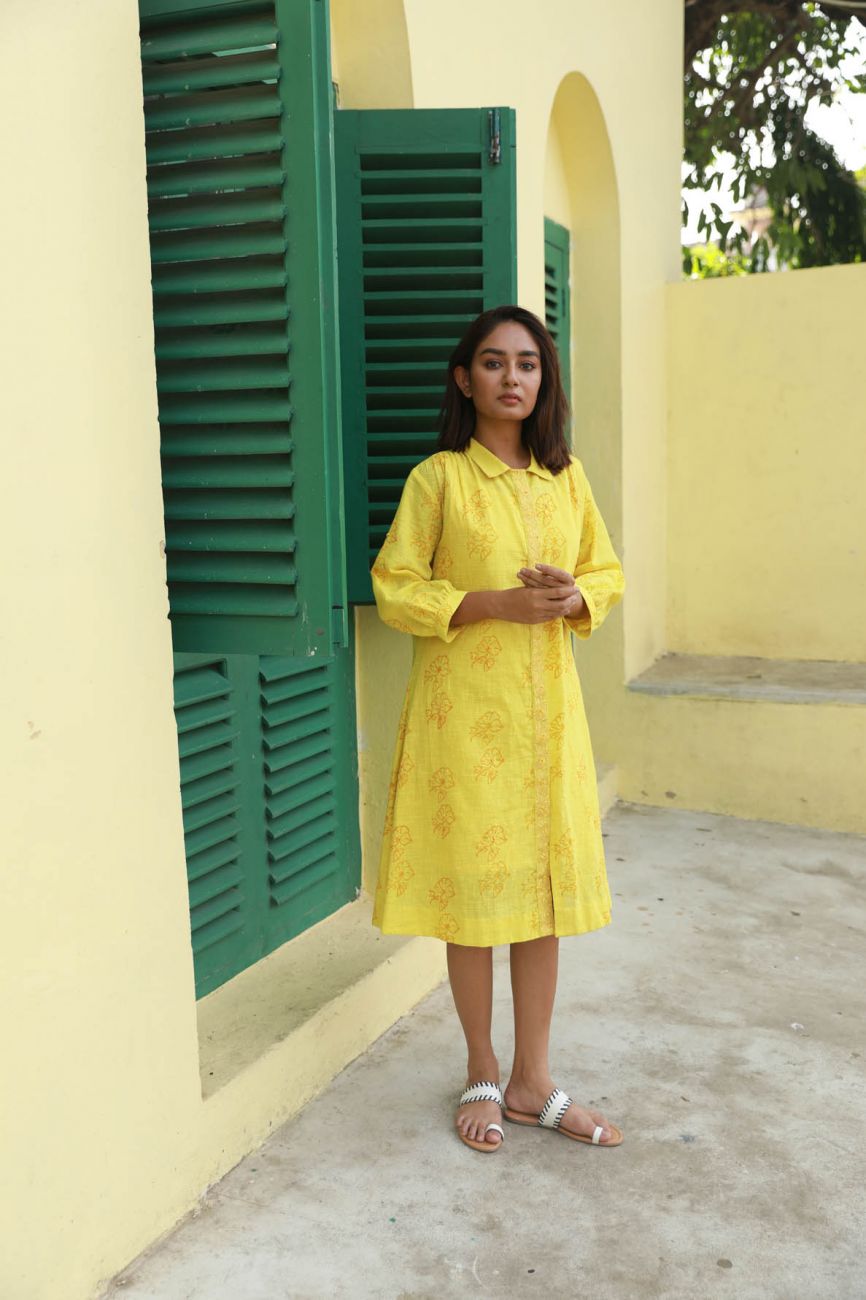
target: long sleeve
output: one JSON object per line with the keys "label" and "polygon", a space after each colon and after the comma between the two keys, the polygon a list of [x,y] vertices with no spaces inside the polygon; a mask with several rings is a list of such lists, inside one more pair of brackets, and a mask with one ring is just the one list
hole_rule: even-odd
{"label": "long sleeve", "polygon": [[372,585],[379,614],[384,622],[397,630],[421,637],[435,636],[446,642],[454,641],[463,626],[449,627],[451,617],[467,593],[456,588],[446,579],[432,577],[432,560],[441,535],[443,481],[423,462],[411,471],[405,483],[398,508],[388,533],[371,570]]}
{"label": "long sleeve", "polygon": [[585,639],[600,626],[613,606],[621,600],[625,589],[625,579],[621,564],[612,546],[605,524],[596,504],[582,465],[576,460],[572,471],[576,477],[578,492],[582,494],[582,524],[578,559],[574,574],[576,584],[583,596],[586,607],[577,618],[569,618],[565,620],[578,637]]}

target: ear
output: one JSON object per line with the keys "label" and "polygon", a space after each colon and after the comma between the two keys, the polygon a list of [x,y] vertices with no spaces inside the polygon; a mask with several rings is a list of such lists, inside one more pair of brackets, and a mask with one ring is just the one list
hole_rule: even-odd
{"label": "ear", "polygon": [[469,375],[469,371],[462,365],[454,366],[453,375],[456,383],[462,394],[467,398],[471,396],[471,387]]}

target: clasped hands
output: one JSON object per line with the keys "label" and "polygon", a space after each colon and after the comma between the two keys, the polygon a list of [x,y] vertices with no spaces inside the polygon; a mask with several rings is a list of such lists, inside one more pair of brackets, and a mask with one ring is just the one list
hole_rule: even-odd
{"label": "clasped hands", "polygon": [[582,594],[576,586],[573,574],[561,568],[538,562],[533,568],[525,567],[518,570],[517,574],[525,590],[518,588],[512,589],[521,606],[520,612],[525,616],[521,621],[540,622],[569,617],[577,618],[585,607]]}

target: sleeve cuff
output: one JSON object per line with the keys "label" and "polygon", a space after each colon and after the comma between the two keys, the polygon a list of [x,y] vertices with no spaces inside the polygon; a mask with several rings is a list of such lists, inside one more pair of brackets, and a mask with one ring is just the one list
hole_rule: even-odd
{"label": "sleeve cuff", "polygon": [[588,639],[596,623],[596,610],[592,597],[583,587],[577,586],[583,598],[585,608],[577,618],[570,618],[566,619],[567,624],[580,639]]}
{"label": "sleeve cuff", "polygon": [[455,627],[450,627],[450,621],[454,613],[461,604],[467,592],[453,589],[443,597],[441,611],[441,623],[437,630],[437,635],[447,643],[453,641],[463,629],[464,625],[459,625]]}

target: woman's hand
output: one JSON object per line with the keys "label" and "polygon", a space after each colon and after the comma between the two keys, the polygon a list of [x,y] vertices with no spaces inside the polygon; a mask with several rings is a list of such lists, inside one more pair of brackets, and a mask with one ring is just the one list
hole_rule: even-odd
{"label": "woman's hand", "polygon": [[581,592],[576,588],[574,576],[566,570],[552,565],[537,563],[534,568],[521,568],[517,575],[526,587],[540,591],[545,591],[559,599],[565,594],[570,598],[561,606],[560,612],[550,617],[578,617],[585,606]]}
{"label": "woman's hand", "polygon": [[517,573],[523,585],[499,593],[501,611],[497,616],[510,621],[530,624],[553,621],[566,617],[577,616],[583,606],[583,597],[575,586],[573,576],[564,570],[547,565],[537,565],[536,570],[522,569]]}

